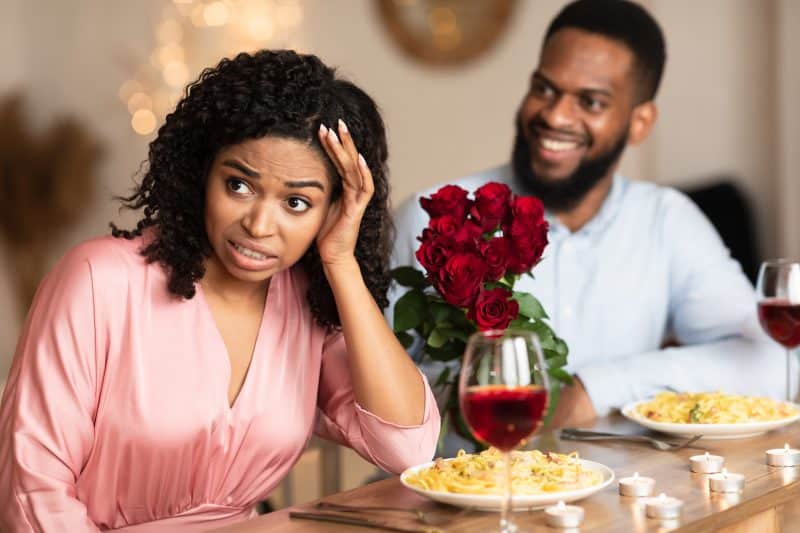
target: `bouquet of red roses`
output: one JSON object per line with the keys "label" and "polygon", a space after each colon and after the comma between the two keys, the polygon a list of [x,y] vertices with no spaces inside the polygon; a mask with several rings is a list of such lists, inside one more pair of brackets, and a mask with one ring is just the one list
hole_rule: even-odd
{"label": "bouquet of red roses", "polygon": [[[394,280],[411,289],[396,302],[394,310],[394,331],[401,343],[408,349],[414,342],[414,334],[424,340],[422,363],[427,358],[439,361],[460,361],[469,335],[478,330],[514,328],[534,331],[539,338],[548,366],[548,372],[555,383],[551,392],[550,413],[554,411],[561,383],[571,383],[571,377],[563,368],[567,360],[568,349],[565,342],[556,336],[546,322],[547,316],[539,301],[531,294],[514,291],[514,285],[521,276],[529,273],[540,260],[547,243],[548,224],[544,218],[544,207],[537,198],[514,195],[506,184],[491,182],[479,187],[470,200],[468,191],[454,185],[446,185],[430,197],[420,198],[421,207],[431,216],[428,227],[423,230],[416,256],[425,273],[411,267],[400,267],[392,271]],[[448,395],[442,414],[442,436],[445,432],[451,421],[464,436],[471,436],[459,412],[457,391],[458,373],[455,366],[447,365],[433,386]]]}

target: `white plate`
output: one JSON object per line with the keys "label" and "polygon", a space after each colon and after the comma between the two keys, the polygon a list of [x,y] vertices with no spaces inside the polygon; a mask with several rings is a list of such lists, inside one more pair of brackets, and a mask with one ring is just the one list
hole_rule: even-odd
{"label": "white plate", "polygon": [[[608,467],[599,463],[582,459],[579,459],[583,468],[589,471],[596,471],[602,473],[602,480],[599,484],[580,489],[542,494],[532,495],[512,495],[512,510],[517,511],[538,508],[554,504],[561,500],[565,502],[570,502],[585,498],[601,490],[614,481],[614,472]],[[422,469],[432,466],[434,462],[424,464],[408,468],[400,476],[401,483],[410,490],[427,497],[435,501],[461,507],[470,507],[478,510],[489,511],[500,511],[503,497],[499,495],[486,494],[476,495],[427,490],[411,485],[407,481],[408,476]]]}
{"label": "white plate", "polygon": [[670,423],[653,421],[639,414],[636,410],[637,406],[650,400],[628,403],[623,407],[622,414],[629,419],[647,428],[664,433],[688,437],[702,434],[704,439],[732,439],[756,436],[792,423],[800,419],[800,413],[788,418],[761,422],[707,424],[695,423]]}

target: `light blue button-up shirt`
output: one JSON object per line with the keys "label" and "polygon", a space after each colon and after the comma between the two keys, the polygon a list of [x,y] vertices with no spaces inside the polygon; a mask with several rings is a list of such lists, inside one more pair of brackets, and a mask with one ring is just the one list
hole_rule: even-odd
{"label": "light blue button-up shirt", "polygon": [[[758,323],[754,290],[708,220],[686,196],[674,189],[615,176],[609,193],[598,213],[581,229],[573,233],[550,214],[545,215],[550,223],[549,242],[542,261],[533,269],[534,279],[525,275],[514,287],[538,297],[550,317],[550,325],[569,345],[568,371],[580,377],[599,416],[632,401],[644,399],[666,389],[694,392],[720,390],[727,392],[784,398],[786,369],[784,352],[764,334]],[[416,238],[428,222],[428,216],[419,205],[419,197],[433,194],[438,187],[417,194],[401,206],[396,215],[397,238],[391,264],[420,266],[413,255],[419,244]],[[518,187],[507,165],[461,179],[454,182],[471,192],[488,181],[504,182],[514,189]],[[406,292],[404,287],[392,288],[387,316],[391,318],[394,301]],[[680,347],[661,348],[667,339],[676,340]]]}

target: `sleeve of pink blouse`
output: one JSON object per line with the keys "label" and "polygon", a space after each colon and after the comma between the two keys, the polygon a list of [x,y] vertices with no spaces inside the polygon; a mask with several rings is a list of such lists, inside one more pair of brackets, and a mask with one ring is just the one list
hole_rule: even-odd
{"label": "sleeve of pink blouse", "polygon": [[[327,338],[322,355],[322,365],[318,398],[318,414],[316,433],[320,436],[351,447],[363,457],[386,471],[398,473],[410,466],[431,460],[435,451],[440,425],[440,418],[434,397],[426,378],[420,372],[425,388],[425,404],[422,424],[415,426],[401,426],[386,421],[361,407],[355,400],[348,366],[346,345],[342,333],[337,333]],[[375,376],[375,379],[391,379],[391,376]]]}
{"label": "sleeve of pink blouse", "polygon": [[71,251],[42,282],[30,310],[19,341],[0,409],[0,531],[23,532],[35,531],[80,533],[99,530],[89,518],[84,504],[77,499],[75,483],[92,448],[99,370],[102,364],[98,354],[94,309],[94,295],[89,264],[80,247]]}

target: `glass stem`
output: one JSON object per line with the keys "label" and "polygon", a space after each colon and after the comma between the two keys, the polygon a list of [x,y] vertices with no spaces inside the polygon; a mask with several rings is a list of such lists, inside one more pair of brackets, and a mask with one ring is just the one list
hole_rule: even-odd
{"label": "glass stem", "polygon": [[786,398],[787,402],[792,402],[791,391],[791,357],[792,353],[791,349],[787,348],[786,355]]}
{"label": "glass stem", "polygon": [[504,451],[503,456],[505,467],[505,487],[504,496],[501,509],[500,527],[501,533],[514,533],[517,529],[511,520],[512,500],[512,476],[511,451]]}

